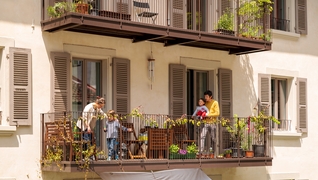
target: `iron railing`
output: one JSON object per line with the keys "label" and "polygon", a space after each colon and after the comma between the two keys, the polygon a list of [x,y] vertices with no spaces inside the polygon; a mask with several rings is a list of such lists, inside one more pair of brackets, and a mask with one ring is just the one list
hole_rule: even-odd
{"label": "iron railing", "polygon": [[[261,38],[265,39],[265,35],[269,32],[269,20],[268,22],[269,13],[267,13],[260,18],[252,19],[250,14],[254,14],[246,11],[244,15],[239,15],[239,8],[243,6],[243,3],[248,3],[248,0],[245,1],[229,0],[224,3],[218,4],[219,1],[212,1],[211,4],[207,1],[198,0],[190,1],[186,4],[187,1],[179,0],[100,0],[80,1],[86,3],[87,2],[86,6],[79,5],[70,0],[68,3],[72,3],[71,8],[61,9],[61,16],[66,13],[71,12],[80,13],[84,15],[98,16],[107,18],[118,19],[122,21],[132,21],[154,25],[167,26],[195,31],[220,34],[234,36],[232,35],[254,38]],[[49,1],[44,1],[43,21],[50,19],[47,8],[55,4],[49,4]],[[219,23],[222,18],[221,17],[227,12],[229,13],[226,19],[223,23]],[[222,28],[224,25],[228,27],[226,29]],[[218,24],[224,24],[221,28]],[[276,26],[279,21],[276,19]]]}
{"label": "iron railing", "polygon": [[290,20],[277,18],[273,17],[271,19],[271,28],[273,29],[285,31],[290,32]]}
{"label": "iron railing", "polygon": [[[96,114],[92,114],[96,120],[96,124],[92,139],[85,140],[84,135],[86,133],[79,128],[84,122],[81,112],[65,112],[61,113],[47,113],[41,114],[42,150],[42,156],[45,157],[48,151],[54,151],[54,148],[58,147],[63,150],[61,159],[64,161],[78,161],[87,158],[94,157],[99,160],[108,159],[109,148],[103,149],[103,147],[109,147],[111,142],[110,138],[115,138],[113,147],[116,151],[112,155],[111,160],[152,159],[192,159],[215,158],[225,154],[227,150],[231,150],[232,157],[241,158],[245,158],[245,150],[255,150],[256,145],[260,145],[264,147],[263,152],[254,156],[267,157],[272,157],[272,124],[265,120],[262,126],[266,129],[260,133],[250,118],[245,117],[241,118],[235,117],[231,118],[205,119],[193,118],[190,116],[174,116],[154,114],[130,115],[116,115],[118,122],[113,121],[106,124],[106,119]],[[291,121],[281,121],[280,125],[275,127],[286,131]],[[94,147],[94,153],[85,158],[85,152],[90,147]]]}

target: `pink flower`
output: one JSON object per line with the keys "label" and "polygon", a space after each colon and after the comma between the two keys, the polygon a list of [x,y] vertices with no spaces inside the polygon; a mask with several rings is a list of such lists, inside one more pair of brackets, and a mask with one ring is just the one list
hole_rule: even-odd
{"label": "pink flower", "polygon": [[184,155],[187,153],[187,150],[179,149],[179,152],[177,153]]}

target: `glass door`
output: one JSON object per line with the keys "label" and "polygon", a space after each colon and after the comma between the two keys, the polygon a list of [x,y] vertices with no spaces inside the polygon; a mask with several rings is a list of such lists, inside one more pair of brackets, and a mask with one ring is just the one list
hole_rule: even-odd
{"label": "glass door", "polygon": [[[102,95],[101,90],[101,61],[97,61],[84,59],[73,59],[72,64],[72,111],[81,113],[86,105],[95,101],[97,97]],[[101,126],[102,126],[101,121],[97,121],[95,129],[96,145],[98,146],[102,145],[100,144]],[[79,113],[78,116],[82,115]],[[73,118],[78,118],[77,116]]]}

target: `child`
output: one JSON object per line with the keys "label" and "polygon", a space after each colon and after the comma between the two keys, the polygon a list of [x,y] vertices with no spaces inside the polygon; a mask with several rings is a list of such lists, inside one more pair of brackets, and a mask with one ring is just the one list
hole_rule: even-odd
{"label": "child", "polygon": [[209,110],[208,109],[205,105],[205,100],[204,98],[200,98],[198,102],[199,106],[198,105],[195,111],[192,116],[192,117],[196,116],[201,120],[207,115],[205,114],[209,114]]}
{"label": "child", "polygon": [[116,139],[118,138],[118,133],[120,126],[122,130],[125,131],[131,132],[132,130],[131,128],[127,128],[123,126],[121,126],[117,118],[114,110],[109,110],[107,114],[108,118],[106,121],[104,129],[104,132],[106,132],[106,139],[108,150],[108,159],[106,160],[111,160],[113,155],[115,156],[115,160],[117,160],[119,159],[118,154],[116,148],[117,143]]}

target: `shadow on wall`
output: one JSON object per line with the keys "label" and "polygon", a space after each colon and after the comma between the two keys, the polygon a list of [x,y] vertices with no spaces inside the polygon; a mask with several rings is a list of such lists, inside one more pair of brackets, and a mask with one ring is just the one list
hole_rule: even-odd
{"label": "shadow on wall", "polygon": [[254,84],[255,78],[254,80],[253,74],[254,74],[252,65],[250,63],[249,55],[242,55],[236,57],[238,58],[233,64],[233,105],[234,103],[233,110],[233,114],[237,114],[240,117],[246,117],[252,115],[253,111],[253,109],[257,104],[257,95]]}
{"label": "shadow on wall", "polygon": [[[266,174],[268,174],[268,172],[266,166],[261,166],[263,167],[243,167],[223,168],[212,168],[202,169],[204,173],[206,173],[210,178],[213,177],[212,180],[232,180],[236,179],[253,180],[257,179],[258,180],[268,180]],[[219,178],[221,175],[221,179]]]}

